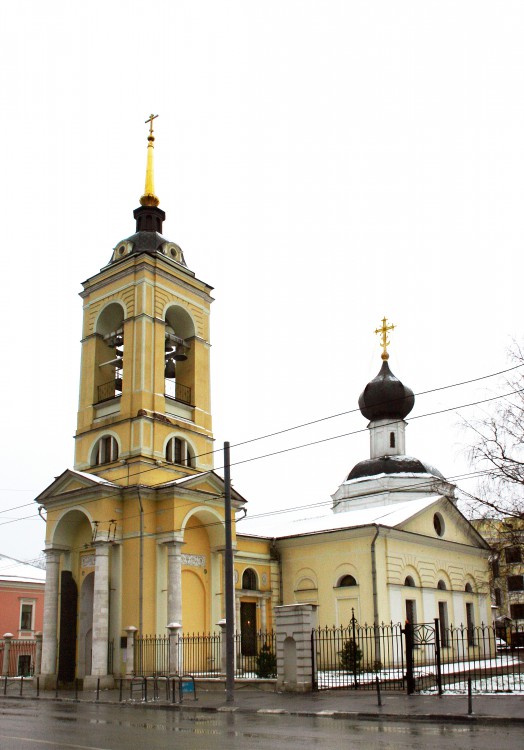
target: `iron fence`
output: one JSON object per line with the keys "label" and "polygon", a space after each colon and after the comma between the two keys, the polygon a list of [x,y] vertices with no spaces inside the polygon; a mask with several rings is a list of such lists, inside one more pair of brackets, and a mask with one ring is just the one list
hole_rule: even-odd
{"label": "iron fence", "polygon": [[382,688],[402,690],[404,686],[405,658],[403,647],[402,630],[400,624],[384,624],[375,626],[361,625],[353,617],[348,627],[326,627],[312,630],[313,689],[376,689],[376,680],[378,676]]}
{"label": "iron fence", "polygon": [[169,636],[157,636],[147,635],[135,637],[134,662],[134,673],[138,676],[152,676],[169,674]]}
{"label": "iron fence", "polygon": [[400,624],[360,625],[353,616],[348,627],[319,628],[312,632],[313,685],[315,689],[375,689],[377,677],[381,687],[390,690],[405,690],[409,693],[426,691],[442,693],[446,691],[468,692],[468,679],[472,681],[473,692],[511,692],[524,690],[524,634],[521,628],[512,627],[502,631],[499,625],[464,625],[441,628],[438,618],[430,623],[401,626]]}
{"label": "iron fence", "polygon": [[235,650],[235,676],[239,677],[260,679],[277,677],[276,660],[276,634],[272,631],[265,632],[260,631],[247,638],[239,633],[235,634]]}
{"label": "iron fence", "polygon": [[[36,641],[32,639],[12,639],[10,643],[9,660],[7,667],[7,676],[20,676],[27,677],[32,676],[35,670],[36,648]],[[0,638],[0,670],[3,670],[3,664],[5,644],[4,640]]]}
{"label": "iron fence", "polygon": [[[171,674],[170,661],[170,647],[175,650],[174,660],[178,674],[184,673],[200,677],[217,677],[224,674],[225,644],[220,633],[199,633],[185,634],[173,636],[173,642],[170,646],[170,636],[137,636],[135,640],[134,663],[134,674],[141,677],[167,675]],[[273,631],[257,633],[248,640],[240,634],[234,634],[235,676],[247,678],[269,678],[276,677],[276,636]]]}

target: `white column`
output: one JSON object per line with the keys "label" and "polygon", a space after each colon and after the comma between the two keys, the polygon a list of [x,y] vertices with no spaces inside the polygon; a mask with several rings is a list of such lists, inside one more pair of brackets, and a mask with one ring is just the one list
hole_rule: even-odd
{"label": "white column", "polygon": [[59,568],[61,551],[53,549],[45,549],[46,563],[46,577],[44,599],[43,628],[42,659],[41,669],[42,675],[56,675],[57,671],[57,639],[58,607],[59,585]]}
{"label": "white column", "polygon": [[95,677],[106,676],[107,672],[109,625],[109,544],[105,542],[95,542],[95,563],[93,609],[92,644],[92,664],[91,675]]}
{"label": "white column", "polygon": [[182,626],[182,555],[181,550],[183,542],[179,540],[167,542],[168,568],[167,595],[167,616],[168,624],[175,623]]}

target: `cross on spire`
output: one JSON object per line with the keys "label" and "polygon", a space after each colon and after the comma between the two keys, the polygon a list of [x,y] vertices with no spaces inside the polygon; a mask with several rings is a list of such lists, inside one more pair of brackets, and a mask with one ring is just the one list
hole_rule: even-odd
{"label": "cross on spire", "polygon": [[145,121],[146,125],[148,123],[150,124],[150,128],[149,135],[152,136],[153,134],[153,120],[157,118],[159,116],[157,115],[151,114],[147,120]]}
{"label": "cross on spire", "polygon": [[389,354],[387,351],[387,347],[390,343],[390,342],[387,336],[387,333],[395,328],[395,325],[391,324],[388,327],[386,316],[382,320],[382,327],[375,329],[375,334],[381,334],[381,340],[380,344],[383,349],[381,356],[382,359],[385,360],[389,359]]}

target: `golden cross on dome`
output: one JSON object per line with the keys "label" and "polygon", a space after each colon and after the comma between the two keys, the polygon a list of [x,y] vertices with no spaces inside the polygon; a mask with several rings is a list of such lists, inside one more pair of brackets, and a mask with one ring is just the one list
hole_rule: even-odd
{"label": "golden cross on dome", "polygon": [[149,121],[150,127],[150,135],[154,134],[153,133],[153,120],[157,118],[159,116],[151,114],[147,120],[145,121],[146,125]]}
{"label": "golden cross on dome", "polygon": [[375,329],[375,334],[381,334],[381,345],[383,349],[381,356],[382,359],[385,360],[389,359],[389,355],[387,351],[387,347],[390,343],[390,342],[387,336],[387,333],[395,328],[395,325],[392,324],[388,326],[386,316],[382,320],[382,327]]}

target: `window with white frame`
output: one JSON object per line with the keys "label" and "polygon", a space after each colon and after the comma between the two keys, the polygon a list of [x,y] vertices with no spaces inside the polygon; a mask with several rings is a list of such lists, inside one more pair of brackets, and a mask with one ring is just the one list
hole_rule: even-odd
{"label": "window with white frame", "polygon": [[190,467],[194,467],[195,460],[194,452],[187,442],[181,438],[177,437],[173,437],[168,440],[166,447],[166,461],[169,462]]}
{"label": "window with white frame", "polygon": [[34,600],[22,600],[20,604],[20,625],[19,629],[22,631],[32,631],[34,628],[34,612],[35,604]]}
{"label": "window with white frame", "polygon": [[103,436],[98,441],[95,447],[93,465],[100,465],[117,461],[119,453],[117,440],[112,436]]}

